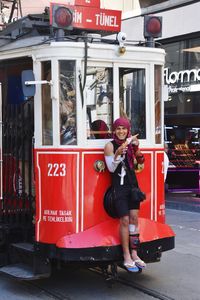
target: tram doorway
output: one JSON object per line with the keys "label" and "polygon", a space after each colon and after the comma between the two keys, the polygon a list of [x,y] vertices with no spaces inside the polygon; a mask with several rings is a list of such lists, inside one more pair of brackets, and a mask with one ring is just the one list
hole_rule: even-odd
{"label": "tram doorway", "polygon": [[13,242],[24,241],[28,241],[32,240],[33,234],[33,221],[35,197],[34,186],[33,161],[33,147],[34,125],[34,102],[33,97],[25,98],[22,91],[21,72],[27,69],[32,69],[32,60],[29,58],[21,58],[17,59],[4,61],[0,66],[0,79],[2,86],[2,138],[1,142],[2,164],[2,173],[4,174],[1,185],[2,195],[2,199],[0,213],[0,222],[2,225],[2,232],[5,232],[4,227],[6,226]]}

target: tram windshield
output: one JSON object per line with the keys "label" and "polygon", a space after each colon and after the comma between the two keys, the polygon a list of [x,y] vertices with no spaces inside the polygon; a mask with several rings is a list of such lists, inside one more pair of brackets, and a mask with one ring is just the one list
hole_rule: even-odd
{"label": "tram windshield", "polygon": [[85,88],[86,107],[87,117],[87,139],[106,139],[111,137],[111,128],[113,121],[113,72],[112,68],[104,67],[88,67],[87,72],[87,76]]}
{"label": "tram windshield", "polygon": [[145,100],[146,96],[145,89],[146,91],[145,69],[127,68],[119,68],[119,95],[118,99],[114,99],[115,104],[113,101],[113,69],[106,67],[88,67],[87,72],[87,77],[85,91],[86,89],[85,96],[87,104],[86,108],[87,116],[87,139],[106,139],[112,137],[113,105],[119,104],[120,117],[126,117],[131,121],[132,133],[138,133],[141,139],[146,139],[146,102]]}
{"label": "tram windshield", "polygon": [[[51,77],[59,79],[58,86],[58,91],[59,103],[52,102],[51,88],[49,84],[42,87],[42,121],[43,145],[51,145],[55,144],[66,145],[78,145],[87,141],[97,146],[97,140],[103,146],[104,140],[112,138],[112,126],[114,118],[125,117],[129,119],[131,123],[131,130],[132,134],[139,134],[139,139],[147,140],[150,130],[146,123],[151,121],[150,115],[146,113],[149,111],[149,95],[147,95],[147,68],[132,67],[126,65],[100,64],[96,66],[90,62],[86,71],[86,77],[84,81],[84,88],[83,97],[85,105],[81,106],[81,98],[77,84],[77,60],[58,60],[58,78],[55,73],[50,76],[51,62],[47,61],[42,63],[42,79],[50,81]],[[155,79],[157,83],[153,85],[155,98],[155,143],[161,144],[161,90],[160,86],[161,78],[161,67],[156,65],[155,72]],[[80,119],[83,126],[77,123],[77,115],[81,116]],[[78,109],[77,100],[77,96],[80,107]],[[54,136],[51,132],[54,131]]]}
{"label": "tram windshield", "polygon": [[76,132],[77,128],[76,123],[76,80],[75,65],[76,67],[75,61],[71,60],[59,60],[59,83],[60,115],[60,145],[77,145],[77,136]]}
{"label": "tram windshield", "polygon": [[145,86],[146,82],[145,77],[145,69],[121,68],[119,70],[119,97],[120,101],[119,106],[120,112],[120,116],[128,118],[131,122],[131,128],[133,134],[139,133],[139,139],[146,139],[146,100],[145,102],[146,95],[145,90],[146,90]]}

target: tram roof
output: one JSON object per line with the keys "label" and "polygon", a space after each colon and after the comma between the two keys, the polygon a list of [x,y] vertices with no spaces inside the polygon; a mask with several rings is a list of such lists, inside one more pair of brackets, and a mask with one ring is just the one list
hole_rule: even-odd
{"label": "tram roof", "polygon": [[[66,48],[66,42],[74,42],[74,43],[87,41],[94,44],[94,49],[97,42],[100,49],[103,45],[105,47],[114,48],[111,46],[109,47],[108,45],[115,45],[119,46],[119,42],[116,38],[116,34],[112,36],[110,32],[98,32],[98,34],[94,31],[86,32],[79,29],[74,29],[69,31],[65,31],[65,35],[62,41],[59,41],[59,43],[55,43],[56,39],[52,28],[49,23],[49,15],[47,11],[42,14],[30,14],[14,22],[7,25],[0,33],[0,53],[7,51],[13,51],[13,50],[29,48],[36,46],[46,46],[52,45],[55,47],[62,47],[64,42]],[[138,52],[138,46],[140,46],[141,52],[162,52],[165,50],[158,48],[153,48],[145,47],[145,41],[126,41],[124,44],[128,49],[136,47]]]}
{"label": "tram roof", "polygon": [[[41,42],[47,40],[55,40],[53,29],[50,24],[49,19],[49,14],[46,12],[42,14],[30,14],[11,23],[7,24],[5,28],[0,32],[0,47],[20,40],[23,45],[24,40],[29,38],[38,37],[38,42],[41,38]],[[90,33],[98,33],[94,30],[86,31],[81,29],[74,28],[74,29],[65,31],[66,36],[65,37],[66,40],[72,39],[73,40],[77,40],[85,36]],[[104,31],[97,32],[102,36],[111,35],[111,33]],[[37,39],[32,39],[34,44]],[[30,43],[26,42],[25,44]]]}

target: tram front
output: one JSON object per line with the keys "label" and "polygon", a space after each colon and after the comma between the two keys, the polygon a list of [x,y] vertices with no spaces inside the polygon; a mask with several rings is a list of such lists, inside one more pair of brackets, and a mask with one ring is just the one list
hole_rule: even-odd
{"label": "tram front", "polygon": [[[4,171],[9,173],[7,185],[5,178],[5,188],[10,196],[10,180],[15,177],[15,188],[12,197],[4,197],[4,205],[8,216],[10,201],[15,200],[13,213],[22,214],[29,209],[32,217],[31,223],[35,230],[34,238],[30,241],[30,236],[26,239],[24,233],[15,238],[15,242],[20,243],[25,240],[33,245],[37,253],[43,253],[46,258],[61,260],[67,262],[110,262],[123,260],[119,234],[119,222],[108,215],[104,209],[103,201],[105,193],[111,182],[110,174],[106,168],[104,158],[104,146],[112,137],[112,122],[120,116],[128,118],[131,123],[132,134],[139,134],[140,146],[145,157],[145,166],[137,169],[137,176],[140,187],[146,194],[146,200],[142,202],[139,219],[141,245],[140,250],[142,259],[149,262],[159,260],[161,252],[174,248],[174,232],[165,222],[165,201],[164,197],[163,144],[163,70],[165,53],[162,49],[145,47],[126,43],[125,39],[114,40],[104,39],[100,36],[88,34],[62,36],[60,30],[55,40],[44,39],[40,34],[33,38],[28,36],[25,44],[21,36],[13,43],[4,46],[1,58],[2,64],[1,69],[3,74],[6,62],[6,73],[2,76],[4,85],[8,88],[6,76],[16,75],[20,77],[23,70],[27,71],[23,84],[25,96],[24,100],[32,101],[28,111],[34,118],[29,137],[29,143],[34,138],[34,160],[31,155],[31,143],[24,148],[24,140],[16,138],[16,143],[4,148],[3,157],[9,156],[9,167],[5,164]],[[26,128],[20,116],[20,130],[16,130],[19,135],[24,132],[23,137],[27,138]],[[13,105],[4,93],[3,97],[4,107]],[[20,211],[16,205],[23,203]],[[19,159],[22,147],[23,159]],[[22,203],[17,200],[23,195]],[[9,125],[13,122],[11,113]],[[19,181],[22,191],[20,195]],[[19,105],[25,106],[26,101]],[[25,155],[28,148],[29,155]],[[10,132],[7,140],[10,141]],[[36,87],[30,92],[32,86]],[[5,121],[7,115],[3,115]]]}
{"label": "tram front", "polygon": [[[131,120],[132,134],[139,133],[140,145],[145,156],[145,167],[137,172],[140,187],[148,195],[142,205],[140,216],[141,227],[145,229],[141,232],[141,239],[148,241],[154,240],[157,235],[160,239],[169,238],[169,249],[171,239],[174,235],[169,227],[163,224],[165,219],[164,185],[163,170],[163,132],[162,71],[164,60],[164,50],[151,48],[127,46],[124,54],[119,54],[120,45],[110,45],[102,42],[84,43],[70,43],[60,42],[53,43],[46,49],[42,49],[42,60],[36,56],[36,67],[34,71],[39,80],[50,80],[52,84],[47,84],[38,88],[35,98],[37,102],[36,106],[38,111],[35,132],[35,140],[36,192],[36,240],[43,243],[52,244],[59,248],[84,248],[120,245],[117,220],[110,219],[104,210],[103,203],[104,195],[110,183],[110,176],[105,167],[104,156],[103,152],[105,144],[112,136],[112,121],[120,116],[125,116]],[[82,56],[87,45],[87,57]],[[57,53],[52,58],[50,53]],[[98,229],[97,233],[94,228]]]}

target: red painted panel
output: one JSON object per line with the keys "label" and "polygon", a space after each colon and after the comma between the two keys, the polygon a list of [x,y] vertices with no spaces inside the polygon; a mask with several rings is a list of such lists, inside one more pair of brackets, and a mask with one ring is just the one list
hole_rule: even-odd
{"label": "red painted panel", "polygon": [[159,152],[161,153],[156,153],[157,164],[157,168],[156,173],[157,171],[156,178],[156,185],[157,203],[157,221],[160,222],[164,223],[165,221],[165,202],[164,183],[164,163],[163,165],[164,157],[164,153],[162,152],[163,153]]}
{"label": "red painted panel", "polygon": [[100,0],[75,0],[75,6],[84,6],[93,7],[100,8]]}
{"label": "red painted panel", "polygon": [[77,234],[68,235],[63,237],[58,241],[56,246],[62,248],[87,248],[94,247],[109,246],[118,245],[120,244],[119,233],[119,221],[115,219],[110,219],[84,231]]}
{"label": "red painted panel", "polygon": [[77,171],[77,153],[47,152],[38,152],[36,155],[36,185],[37,189],[36,198],[36,230],[37,228],[36,237],[38,241],[49,243],[55,243],[62,236],[67,234],[76,232],[77,220],[76,221],[77,183],[78,174]]}
{"label": "red painted panel", "polygon": [[139,173],[137,173],[137,177],[140,189],[146,194],[146,200],[145,200],[142,202],[140,211],[139,215],[140,217],[151,218],[151,204],[153,200],[152,181],[153,179],[151,175],[153,163],[153,151],[151,152],[145,153],[143,150],[143,153],[145,157],[144,169]]}
{"label": "red painted panel", "polygon": [[[86,230],[80,233],[64,236],[58,241],[56,246],[60,248],[70,248],[74,249],[79,248],[85,248],[113,246],[120,244],[119,231],[119,220],[111,219]],[[158,239],[162,239],[175,236],[173,231],[167,224],[163,224],[150,220],[143,218],[139,218],[140,235],[140,239],[141,243],[152,241],[154,241]]]}
{"label": "red painted panel", "polygon": [[111,181],[111,177],[109,171],[107,170],[104,172],[97,172],[94,167],[95,161],[100,160],[104,161],[104,155],[102,150],[101,154],[93,152],[91,153],[85,153],[83,157],[84,161],[83,180],[83,188],[84,192],[83,205],[84,214],[83,215],[83,228],[85,229],[95,225],[106,220],[106,219],[110,218],[106,213],[103,207],[103,201],[104,195]]}
{"label": "red painted panel", "polygon": [[140,235],[140,239],[141,243],[145,242],[154,241],[154,240],[166,238],[175,236],[175,234],[169,225],[160,223],[155,221],[150,220],[143,218],[139,218]]}
{"label": "red painted panel", "polygon": [[[0,184],[2,183],[3,192],[7,195],[4,199],[4,206],[10,210],[10,211],[15,212],[15,209],[25,209],[29,208],[30,204],[28,197],[27,186],[27,181],[25,177],[25,183],[24,192],[25,194],[22,195],[23,192],[22,187],[22,163],[20,159],[17,163],[16,158],[10,155],[7,155],[3,157],[3,173],[2,182],[0,182]],[[24,166],[25,176],[27,171],[28,165],[27,167],[27,163],[25,160]]]}
{"label": "red painted panel", "polygon": [[[112,220],[118,224],[118,220],[114,220],[108,216],[104,210],[103,203],[103,199],[105,192],[111,181],[111,175],[107,169],[103,172],[98,172],[95,168],[94,164],[98,159],[104,161],[103,149],[90,149],[86,150],[80,149],[73,150],[73,149],[66,150],[52,149],[53,150],[41,151],[37,150],[35,155],[36,171],[36,240],[47,243],[55,243],[60,247],[73,240],[75,244],[77,240],[75,237],[78,231],[78,236],[83,238],[82,243],[94,243],[95,237],[93,241],[85,235],[79,235],[81,231],[87,231],[97,227],[101,232],[101,243],[107,243],[115,240],[114,244],[118,243],[118,230],[113,231],[113,236],[107,239],[106,236],[110,230],[107,229],[102,233],[100,224],[106,224]],[[143,151],[145,158],[145,166],[142,172],[137,173],[140,189],[145,192],[147,199],[142,203],[139,218],[151,219],[157,210],[154,204],[164,205],[164,190],[161,183],[163,179],[162,168],[163,153],[155,153],[155,150],[152,149]],[[150,237],[140,227],[140,229],[145,241]],[[158,220],[163,223],[164,217],[159,215]],[[160,214],[160,207],[157,213]],[[159,230],[159,234],[164,235]],[[155,164],[157,168],[155,171]]]}
{"label": "red painted panel", "polygon": [[[103,206],[103,199],[105,192],[110,184],[111,176],[108,170],[104,172],[97,172],[94,167],[95,160],[104,160],[104,155],[93,152],[94,153],[84,153],[84,167],[83,174],[84,195],[83,208],[84,212],[83,217],[83,226],[84,230],[99,223],[104,221],[109,218],[105,212]],[[152,197],[152,180],[151,176],[152,166],[153,152],[145,153],[145,166],[142,172],[138,173],[137,174],[139,185],[142,191],[146,193],[146,200],[142,202],[140,213],[140,217],[151,218],[151,204],[153,200]]]}

